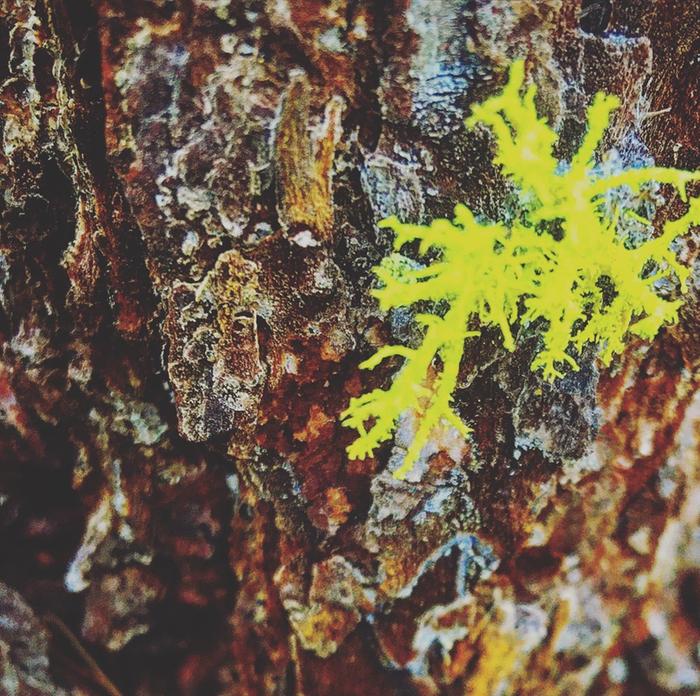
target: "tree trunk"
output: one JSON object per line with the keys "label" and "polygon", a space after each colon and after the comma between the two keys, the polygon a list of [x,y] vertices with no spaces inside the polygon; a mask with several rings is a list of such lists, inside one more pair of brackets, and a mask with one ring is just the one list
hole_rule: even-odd
{"label": "tree trunk", "polygon": [[[466,346],[455,403],[474,431],[466,444],[437,437],[423,474],[400,482],[388,470],[393,441],[367,460],[349,460],[345,451],[354,434],[338,423],[351,395],[390,383],[392,370],[361,371],[357,365],[383,343],[410,341],[406,315],[382,313],[371,295],[373,266],[391,249],[391,234],[375,226],[387,214],[419,222],[450,216],[457,202],[494,221],[505,212],[510,189],[494,164],[489,134],[463,126],[471,106],[497,91],[512,60],[525,57],[528,80],[539,86],[538,110],[561,135],[557,155],[566,160],[581,142],[586,108],[598,90],[623,100],[604,145],[631,167],[643,161],[692,170],[700,166],[700,5],[688,0],[519,0],[0,0],[1,229],[0,246],[0,688],[1,694],[280,695],[288,696],[686,694],[700,692],[700,394],[698,384],[700,312],[697,230],[684,238],[682,259],[695,270],[679,322],[649,343],[635,342],[607,369],[589,353],[581,369],[550,386],[528,369],[536,346],[524,339],[508,354],[490,329]],[[659,217],[683,206],[669,195]]]}

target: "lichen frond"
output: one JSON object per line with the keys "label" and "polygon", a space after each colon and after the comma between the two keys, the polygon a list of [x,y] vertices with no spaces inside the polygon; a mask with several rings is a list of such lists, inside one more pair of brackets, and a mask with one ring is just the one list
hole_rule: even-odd
{"label": "lichen frond", "polygon": [[[396,477],[403,478],[412,469],[435,426],[443,419],[465,435],[470,431],[454,410],[452,402],[465,340],[480,333],[469,326],[497,327],[507,350],[515,350],[513,327],[518,322],[539,328],[542,341],[531,367],[550,381],[579,368],[577,357],[587,343],[598,345],[604,365],[623,350],[629,332],[651,340],[663,324],[676,322],[681,301],[664,299],[658,292],[659,280],[674,280],[684,293],[688,271],[669,248],[672,241],[700,222],[700,199],[694,198],[681,218],[667,222],[658,236],[634,247],[621,231],[620,219],[628,213],[651,225],[635,211],[610,208],[610,192],[625,186],[635,192],[649,182],[672,184],[686,200],[686,184],[700,178],[700,173],[655,167],[635,168],[605,174],[594,158],[619,99],[597,93],[587,113],[588,128],[580,148],[569,163],[560,163],[552,153],[558,137],[535,109],[536,87],[530,86],[521,97],[525,73],[522,60],[511,67],[509,80],[502,92],[474,108],[468,126],[486,125],[494,133],[496,162],[520,192],[521,212],[511,224],[478,220],[465,205],[456,206],[454,220],[437,219],[427,225],[406,224],[393,217],[379,223],[394,232],[394,252],[374,270],[381,285],[372,292],[383,311],[425,303],[448,309],[415,316],[425,330],[419,347],[385,346],[360,366],[370,370],[389,357],[402,357],[403,363],[390,386],[352,399],[342,418],[344,424],[357,430],[360,436],[347,448],[350,458],[364,458],[393,435],[399,415],[409,410],[418,414],[418,428]],[[418,253],[437,252],[437,259],[420,268],[399,253],[405,244],[418,241]],[[552,236],[553,222],[558,224],[560,235]]]}

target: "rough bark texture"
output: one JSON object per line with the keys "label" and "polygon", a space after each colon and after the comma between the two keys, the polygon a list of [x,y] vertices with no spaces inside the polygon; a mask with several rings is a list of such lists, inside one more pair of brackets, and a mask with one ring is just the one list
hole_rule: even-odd
{"label": "rough bark texture", "polygon": [[[3,694],[276,695],[692,694],[700,691],[700,391],[700,280],[697,233],[688,236],[679,253],[697,271],[681,321],[650,345],[636,343],[606,372],[589,355],[583,370],[549,387],[527,368],[535,345],[524,333],[512,355],[488,332],[466,349],[456,403],[475,431],[469,444],[440,439],[420,481],[399,482],[385,470],[395,444],[368,461],[348,461],[343,448],[354,435],[337,424],[350,396],[391,379],[391,370],[362,373],[357,364],[379,344],[412,338],[406,315],[382,316],[369,294],[372,266],[388,251],[390,240],[374,223],[387,214],[420,221],[450,214],[456,201],[497,219],[507,203],[508,187],[492,164],[489,134],[464,128],[470,104],[496,91],[512,58],[526,57],[528,76],[540,86],[540,109],[560,133],[562,158],[581,141],[584,109],[597,89],[623,98],[607,142],[628,165],[645,159],[689,169],[700,167],[700,6],[694,0],[50,0],[0,0],[0,216],[0,580],[0,686]],[[668,195],[658,219],[680,206]]]}

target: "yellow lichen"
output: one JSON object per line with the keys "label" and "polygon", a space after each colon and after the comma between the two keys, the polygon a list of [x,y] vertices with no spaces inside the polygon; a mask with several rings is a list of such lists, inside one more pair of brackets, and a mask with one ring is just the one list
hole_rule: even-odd
{"label": "yellow lichen", "polygon": [[700,174],[660,167],[633,168],[606,174],[595,161],[595,153],[619,99],[597,93],[587,113],[588,130],[579,149],[569,164],[558,161],[552,152],[558,137],[535,109],[536,87],[530,86],[523,95],[524,63],[518,60],[511,68],[509,81],[501,93],[474,108],[467,126],[484,125],[490,127],[495,137],[497,163],[519,191],[520,209],[512,222],[480,221],[465,205],[456,206],[454,220],[438,219],[428,225],[406,224],[393,217],[379,223],[395,232],[394,251],[416,240],[420,256],[431,250],[437,259],[423,266],[395,252],[374,269],[381,286],[373,292],[383,310],[431,302],[435,312],[414,316],[425,330],[419,347],[396,345],[382,347],[360,367],[371,370],[388,357],[399,356],[405,360],[389,389],[377,389],[353,399],[342,416],[344,425],[357,429],[359,436],[348,448],[350,458],[364,458],[392,436],[399,416],[410,409],[419,415],[417,430],[395,477],[403,479],[413,467],[437,423],[445,420],[465,435],[470,431],[452,407],[452,395],[456,384],[465,340],[480,333],[469,326],[498,327],[506,349],[514,350],[513,324],[533,324],[543,339],[531,367],[549,381],[562,376],[564,368],[578,369],[577,355],[587,342],[601,347],[600,357],[606,366],[615,354],[621,352],[628,332],[651,340],[663,324],[676,322],[680,300],[672,301],[658,295],[658,281],[675,279],[684,293],[688,272],[669,248],[672,241],[700,220],[700,198],[692,198],[685,216],[666,223],[658,236],[635,246],[624,231],[623,216],[637,213],[612,202],[610,194],[623,186],[635,192],[650,181],[674,185],[685,201],[685,186]]}

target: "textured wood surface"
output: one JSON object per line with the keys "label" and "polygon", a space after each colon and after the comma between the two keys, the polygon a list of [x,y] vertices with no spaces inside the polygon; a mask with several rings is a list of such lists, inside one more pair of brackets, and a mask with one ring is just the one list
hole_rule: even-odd
{"label": "textured wood surface", "polygon": [[[380,344],[412,338],[408,314],[382,315],[370,295],[372,266],[389,250],[390,236],[375,226],[388,213],[419,222],[447,215],[459,201],[490,218],[508,211],[510,189],[493,165],[489,134],[462,125],[471,104],[497,91],[513,58],[526,57],[528,78],[540,87],[539,107],[561,135],[558,155],[565,159],[580,143],[584,110],[598,89],[622,97],[606,144],[627,167],[647,162],[692,169],[700,167],[700,6],[692,0],[99,0],[0,0],[0,693],[16,696],[50,694],[382,696],[435,695],[687,695],[700,692],[700,392],[700,268],[697,230],[679,245],[680,258],[695,270],[681,321],[650,344],[636,343],[607,371],[589,354],[581,371],[549,386],[528,370],[535,345],[524,331],[512,355],[488,331],[466,349],[455,403],[475,430],[467,444],[448,433],[437,435],[420,479],[397,482],[385,468],[406,442],[389,443],[373,460],[348,461],[344,449],[354,435],[337,422],[350,397],[391,378],[391,368],[365,373],[357,365]],[[683,208],[666,190],[651,195],[657,221]]]}

